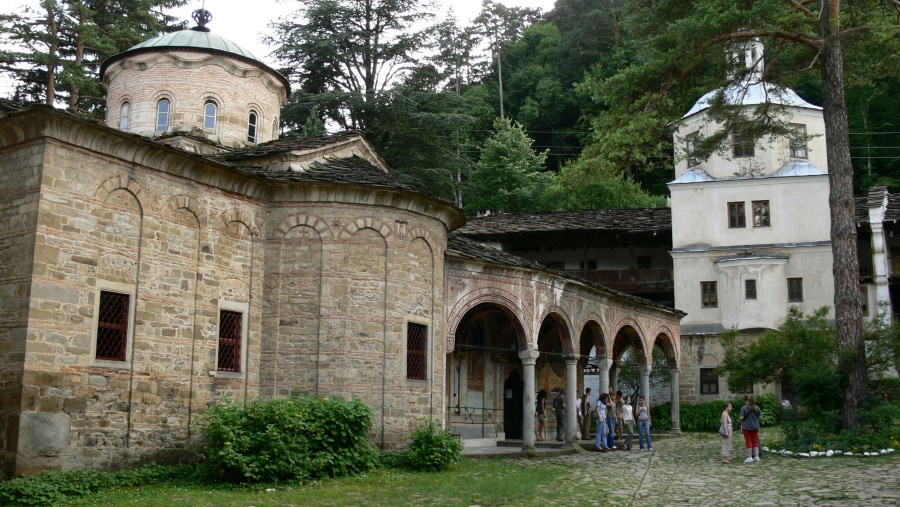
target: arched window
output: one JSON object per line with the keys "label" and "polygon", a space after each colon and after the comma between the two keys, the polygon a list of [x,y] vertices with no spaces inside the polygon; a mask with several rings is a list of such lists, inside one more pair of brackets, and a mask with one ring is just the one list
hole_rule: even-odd
{"label": "arched window", "polygon": [[170,109],[170,103],[168,99],[162,99],[158,102],[157,109],[157,114],[156,131],[164,131],[168,130],[169,117]]}
{"label": "arched window", "polygon": [[252,143],[257,143],[257,134],[258,116],[255,111],[250,111],[248,119],[248,127],[247,140]]}
{"label": "arched window", "polygon": [[121,131],[127,132],[129,127],[129,116],[130,102],[123,102],[120,108],[119,127]]}
{"label": "arched window", "polygon": [[209,101],[205,103],[204,112],[204,130],[215,130],[216,126],[217,112],[217,106],[215,102]]}

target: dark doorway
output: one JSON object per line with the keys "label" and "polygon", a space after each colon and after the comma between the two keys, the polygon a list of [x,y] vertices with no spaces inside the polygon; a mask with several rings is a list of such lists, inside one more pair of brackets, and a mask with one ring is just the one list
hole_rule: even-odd
{"label": "dark doorway", "polygon": [[504,384],[504,428],[507,440],[519,440],[523,438],[523,419],[524,415],[523,408],[524,384],[522,379],[517,370],[513,370],[509,375]]}

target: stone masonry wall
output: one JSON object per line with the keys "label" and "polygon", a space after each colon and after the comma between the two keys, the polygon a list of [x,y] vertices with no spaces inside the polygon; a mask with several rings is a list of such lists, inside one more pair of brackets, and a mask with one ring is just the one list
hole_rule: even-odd
{"label": "stone masonry wall", "polygon": [[0,306],[3,310],[0,314],[0,480],[12,477],[15,471],[15,457],[18,450],[19,420],[22,392],[23,365],[26,337],[25,329],[29,311],[28,298],[30,291],[31,264],[35,254],[34,246],[41,175],[41,165],[44,154],[43,146],[37,143],[8,149],[0,153],[4,161],[0,176],[0,187],[3,197],[0,201]]}
{"label": "stone masonry wall", "polygon": [[[255,395],[258,387],[261,285],[252,283],[262,269],[262,249],[254,246],[250,228],[262,205],[195,183],[52,141],[48,142],[38,223],[22,399],[17,472],[84,467],[112,468],[178,454],[196,437],[189,426],[206,407],[227,397],[239,400]],[[96,306],[101,290],[128,294],[132,300],[130,342],[125,361],[95,361]],[[241,374],[216,372],[217,325],[220,305],[225,302],[245,307],[249,325]]]}
{"label": "stone masonry wall", "polygon": [[[336,396],[362,399],[375,412],[374,438],[383,448],[403,445],[410,432],[422,419],[439,417],[443,410],[443,343],[433,337],[443,335],[444,325],[440,317],[443,291],[442,256],[446,243],[444,224],[400,210],[365,206],[307,203],[300,215],[293,206],[274,209],[269,222],[275,230],[268,234],[264,335],[278,338],[264,343],[261,387],[266,396],[288,396],[292,391],[313,396]],[[406,327],[409,322],[427,325],[429,334],[428,378],[424,381],[406,379]]]}

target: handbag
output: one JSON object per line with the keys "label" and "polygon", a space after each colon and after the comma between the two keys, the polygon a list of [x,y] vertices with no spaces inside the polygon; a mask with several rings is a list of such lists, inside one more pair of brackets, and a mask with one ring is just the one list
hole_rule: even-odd
{"label": "handbag", "polygon": [[726,429],[724,428],[724,424],[720,423],[719,434],[724,437],[727,436]]}

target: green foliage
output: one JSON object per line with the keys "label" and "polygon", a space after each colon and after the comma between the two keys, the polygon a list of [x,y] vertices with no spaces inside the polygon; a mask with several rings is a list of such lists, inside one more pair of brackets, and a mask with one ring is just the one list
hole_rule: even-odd
{"label": "green foliage", "polygon": [[[680,425],[681,431],[717,431],[719,427],[721,414],[728,402],[724,400],[712,400],[712,401],[696,404],[683,404],[679,406]],[[780,413],[780,406],[773,394],[763,394],[757,396],[757,404],[763,413],[760,422],[761,426],[770,426],[777,423]],[[667,429],[671,427],[671,404],[668,403],[651,407],[653,426],[658,429]],[[741,407],[745,404],[742,398],[731,401],[733,405],[732,418],[737,424]]]}
{"label": "green foliage", "polygon": [[0,484],[0,505],[19,506],[51,506],[85,497],[116,487],[133,487],[190,477],[193,469],[191,466],[166,466],[151,464],[139,468],[108,473],[100,472],[88,469],[83,469],[61,472],[48,472],[38,475],[20,477]]}
{"label": "green foliage", "polygon": [[545,190],[553,186],[555,175],[543,170],[546,152],[535,153],[532,147],[532,141],[519,124],[508,119],[497,118],[494,123],[494,131],[484,144],[481,151],[481,155],[472,176],[466,207],[469,211],[486,210],[500,210],[507,213],[545,210],[551,204],[544,202]]}
{"label": "green foliage", "polygon": [[460,460],[463,445],[460,439],[452,435],[449,431],[440,429],[434,421],[428,420],[411,433],[411,441],[404,456],[404,462],[411,470],[426,471],[439,471],[447,469],[453,464]]}
{"label": "green foliage", "polygon": [[854,452],[875,451],[887,448],[897,448],[900,444],[900,428],[895,423],[900,420],[900,403],[884,397],[882,388],[875,386],[870,392],[870,396],[862,402],[859,408],[859,424],[850,430],[841,430],[840,416],[837,410],[821,413],[813,413],[801,410],[789,414],[790,419],[782,425],[784,440],[780,445],[796,452],[821,451],[830,449]]}
{"label": "green foliage", "polygon": [[336,398],[319,399],[303,397],[267,401],[253,400],[245,404],[231,403],[211,408],[204,418],[206,423],[203,440],[206,445],[207,461],[203,463],[203,470],[211,476],[231,482],[274,482],[284,480],[302,480],[349,475],[371,469],[377,461],[377,451],[368,436],[372,426],[373,416],[371,410],[358,399],[347,401]]}

